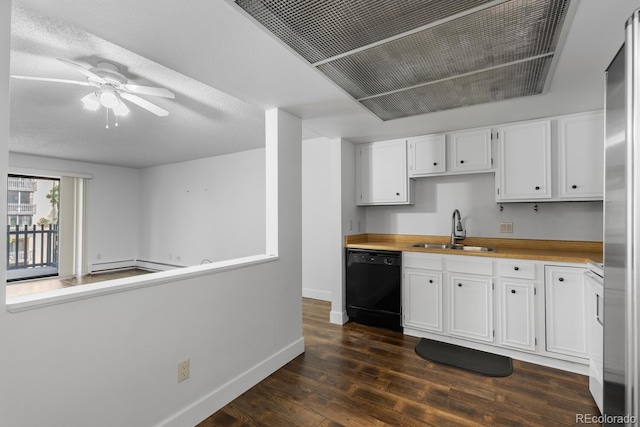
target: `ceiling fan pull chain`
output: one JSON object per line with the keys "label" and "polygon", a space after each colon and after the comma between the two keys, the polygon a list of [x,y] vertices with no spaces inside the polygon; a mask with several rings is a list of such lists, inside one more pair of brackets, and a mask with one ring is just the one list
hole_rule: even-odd
{"label": "ceiling fan pull chain", "polygon": [[106,116],[106,124],[105,128],[108,129],[109,129],[108,119],[109,113],[108,115],[109,108],[105,108]]}

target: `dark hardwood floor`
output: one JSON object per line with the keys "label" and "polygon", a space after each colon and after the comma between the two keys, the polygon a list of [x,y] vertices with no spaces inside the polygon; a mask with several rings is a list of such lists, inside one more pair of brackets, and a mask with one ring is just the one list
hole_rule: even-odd
{"label": "dark hardwood floor", "polygon": [[576,414],[600,415],[588,389],[588,377],[514,360],[514,373],[504,378],[487,377],[424,360],[415,354],[414,347],[419,339],[393,332],[350,323],[341,327],[328,322],[330,307],[328,302],[303,299],[303,326],[306,349],[304,353],[201,423],[199,427],[224,426],[279,426],[466,426],[482,425],[497,426],[563,426],[576,424]]}

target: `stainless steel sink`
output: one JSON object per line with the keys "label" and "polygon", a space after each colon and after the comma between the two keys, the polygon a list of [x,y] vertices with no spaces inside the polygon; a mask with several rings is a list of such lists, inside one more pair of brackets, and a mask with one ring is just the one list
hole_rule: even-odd
{"label": "stainless steel sink", "polygon": [[450,244],[437,244],[423,243],[420,243],[412,245],[412,247],[430,249],[452,249],[452,245]]}
{"label": "stainless steel sink", "polygon": [[484,252],[493,251],[496,249],[488,247],[457,244],[454,245],[450,244],[444,244],[422,243],[418,243],[411,246],[416,248],[435,249],[445,249],[452,250],[471,251]]}
{"label": "stainless steel sink", "polygon": [[456,246],[451,248],[453,249],[467,251],[473,251],[484,252],[493,251],[496,249],[489,247],[476,246],[466,245],[454,245]]}

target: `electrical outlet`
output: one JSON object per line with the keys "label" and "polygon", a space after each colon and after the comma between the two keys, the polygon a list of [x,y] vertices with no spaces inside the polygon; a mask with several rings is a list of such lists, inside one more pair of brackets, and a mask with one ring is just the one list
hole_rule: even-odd
{"label": "electrical outlet", "polygon": [[190,377],[190,359],[186,359],[178,363],[178,383],[182,382]]}
{"label": "electrical outlet", "polygon": [[513,223],[511,222],[500,222],[500,233],[513,233]]}

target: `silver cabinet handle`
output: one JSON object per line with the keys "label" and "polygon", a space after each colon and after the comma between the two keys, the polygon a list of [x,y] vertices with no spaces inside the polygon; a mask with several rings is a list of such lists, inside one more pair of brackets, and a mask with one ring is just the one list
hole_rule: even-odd
{"label": "silver cabinet handle", "polygon": [[600,295],[596,293],[596,319],[601,326],[604,326],[600,316],[601,315],[599,307],[600,306],[599,302],[600,298]]}

